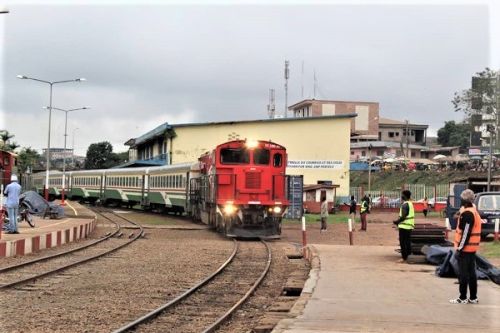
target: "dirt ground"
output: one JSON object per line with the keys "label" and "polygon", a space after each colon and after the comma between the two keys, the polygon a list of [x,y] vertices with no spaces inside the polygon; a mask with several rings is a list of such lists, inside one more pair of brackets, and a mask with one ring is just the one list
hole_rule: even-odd
{"label": "dirt ground", "polygon": [[[398,232],[391,221],[397,218],[397,214],[393,213],[379,212],[371,213],[368,217],[367,231],[359,231],[361,225],[358,217],[354,226],[353,238],[355,245],[391,245],[398,246]],[[318,223],[307,223],[307,242],[313,244],[331,244],[342,245],[349,244],[349,236],[347,223],[334,223],[328,225],[328,229],[326,233],[320,233],[320,223],[318,214]],[[285,223],[283,227],[282,236],[282,240],[294,243],[302,243],[302,238],[301,225],[298,221],[297,223]],[[417,216],[416,223],[435,223],[439,225],[444,225],[443,219],[433,218],[429,218],[425,219]],[[347,222],[348,216],[344,214]]]}
{"label": "dirt ground", "polygon": [[[353,235],[354,245],[371,245],[378,246],[383,245],[394,246],[399,249],[398,231],[391,222],[398,217],[396,213],[380,212],[373,212],[368,217],[368,221],[367,232],[359,231],[360,227],[359,219],[357,218]],[[324,244],[345,245],[349,245],[349,236],[347,223],[334,223],[328,225],[328,229],[326,233],[320,233],[320,223],[318,214],[318,221],[315,223],[308,223],[306,227],[307,229],[307,244]],[[301,244],[302,240],[301,223],[299,222],[293,223],[284,223],[282,230],[282,241]],[[435,217],[427,218],[417,215],[416,219],[416,223],[431,223],[444,226],[444,219]],[[487,258],[491,263],[500,268],[500,258]],[[448,240],[453,241],[454,232],[450,232]],[[491,239],[487,239],[486,242],[491,242]],[[346,220],[348,216],[344,213]]]}

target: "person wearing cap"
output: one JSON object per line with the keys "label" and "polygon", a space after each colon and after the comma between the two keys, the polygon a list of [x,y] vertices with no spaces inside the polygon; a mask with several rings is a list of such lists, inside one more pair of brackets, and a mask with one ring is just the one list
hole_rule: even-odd
{"label": "person wearing cap", "polygon": [[6,205],[9,219],[9,223],[6,227],[7,233],[12,234],[18,234],[17,225],[17,218],[19,211],[19,196],[21,192],[21,187],[18,183],[18,179],[16,175],[11,175],[11,182],[5,189],[3,194],[7,196]]}
{"label": "person wearing cap", "polygon": [[[479,248],[481,233],[481,218],[476,208],[473,203],[475,196],[472,190],[468,189],[461,192],[461,209],[457,224],[454,241],[455,255],[458,263],[459,271],[459,297],[455,299],[451,299],[449,303],[458,304],[476,304],[479,302],[477,296],[476,256],[476,252]],[[470,295],[467,299],[467,289],[469,289]]]}

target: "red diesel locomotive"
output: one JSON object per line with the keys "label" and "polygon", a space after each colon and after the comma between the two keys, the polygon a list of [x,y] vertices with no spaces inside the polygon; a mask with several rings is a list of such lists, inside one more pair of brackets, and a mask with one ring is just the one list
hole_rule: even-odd
{"label": "red diesel locomotive", "polygon": [[288,206],[286,169],[287,161],[286,149],[282,146],[269,141],[259,141],[239,140],[229,142],[219,145],[211,152],[201,156],[199,160],[199,177],[191,178],[190,190],[191,212],[195,219],[201,220],[229,237],[248,237],[279,238],[281,233],[281,220]]}

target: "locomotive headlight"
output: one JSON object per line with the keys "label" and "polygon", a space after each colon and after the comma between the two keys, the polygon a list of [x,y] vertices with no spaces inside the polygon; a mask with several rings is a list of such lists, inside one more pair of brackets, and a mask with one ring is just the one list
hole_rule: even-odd
{"label": "locomotive headlight", "polygon": [[246,147],[249,148],[256,148],[258,145],[258,141],[254,140],[250,140],[246,141]]}
{"label": "locomotive headlight", "polygon": [[223,209],[223,212],[227,215],[231,215],[236,212],[236,207],[232,204],[226,204]]}
{"label": "locomotive headlight", "polygon": [[282,209],[280,206],[276,206],[273,208],[273,212],[277,214],[281,213]]}

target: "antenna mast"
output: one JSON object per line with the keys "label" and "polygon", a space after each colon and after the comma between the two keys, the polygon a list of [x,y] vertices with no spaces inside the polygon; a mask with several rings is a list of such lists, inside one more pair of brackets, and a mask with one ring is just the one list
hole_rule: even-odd
{"label": "antenna mast", "polygon": [[302,61],[301,76],[301,99],[305,98],[304,97],[304,81],[303,83],[304,79],[304,61]]}
{"label": "antenna mast", "polygon": [[270,119],[274,119],[275,117],[275,90],[273,89],[269,89],[269,103],[267,106],[268,115]]}
{"label": "antenna mast", "polygon": [[316,97],[317,83],[316,73],[314,69],[314,77],[313,92],[314,92],[313,95],[313,99],[317,98]]}
{"label": "antenna mast", "polygon": [[289,70],[289,61],[287,60],[285,60],[285,69],[284,73],[285,83],[285,107],[284,114],[285,118],[287,118],[288,108],[288,88]]}

